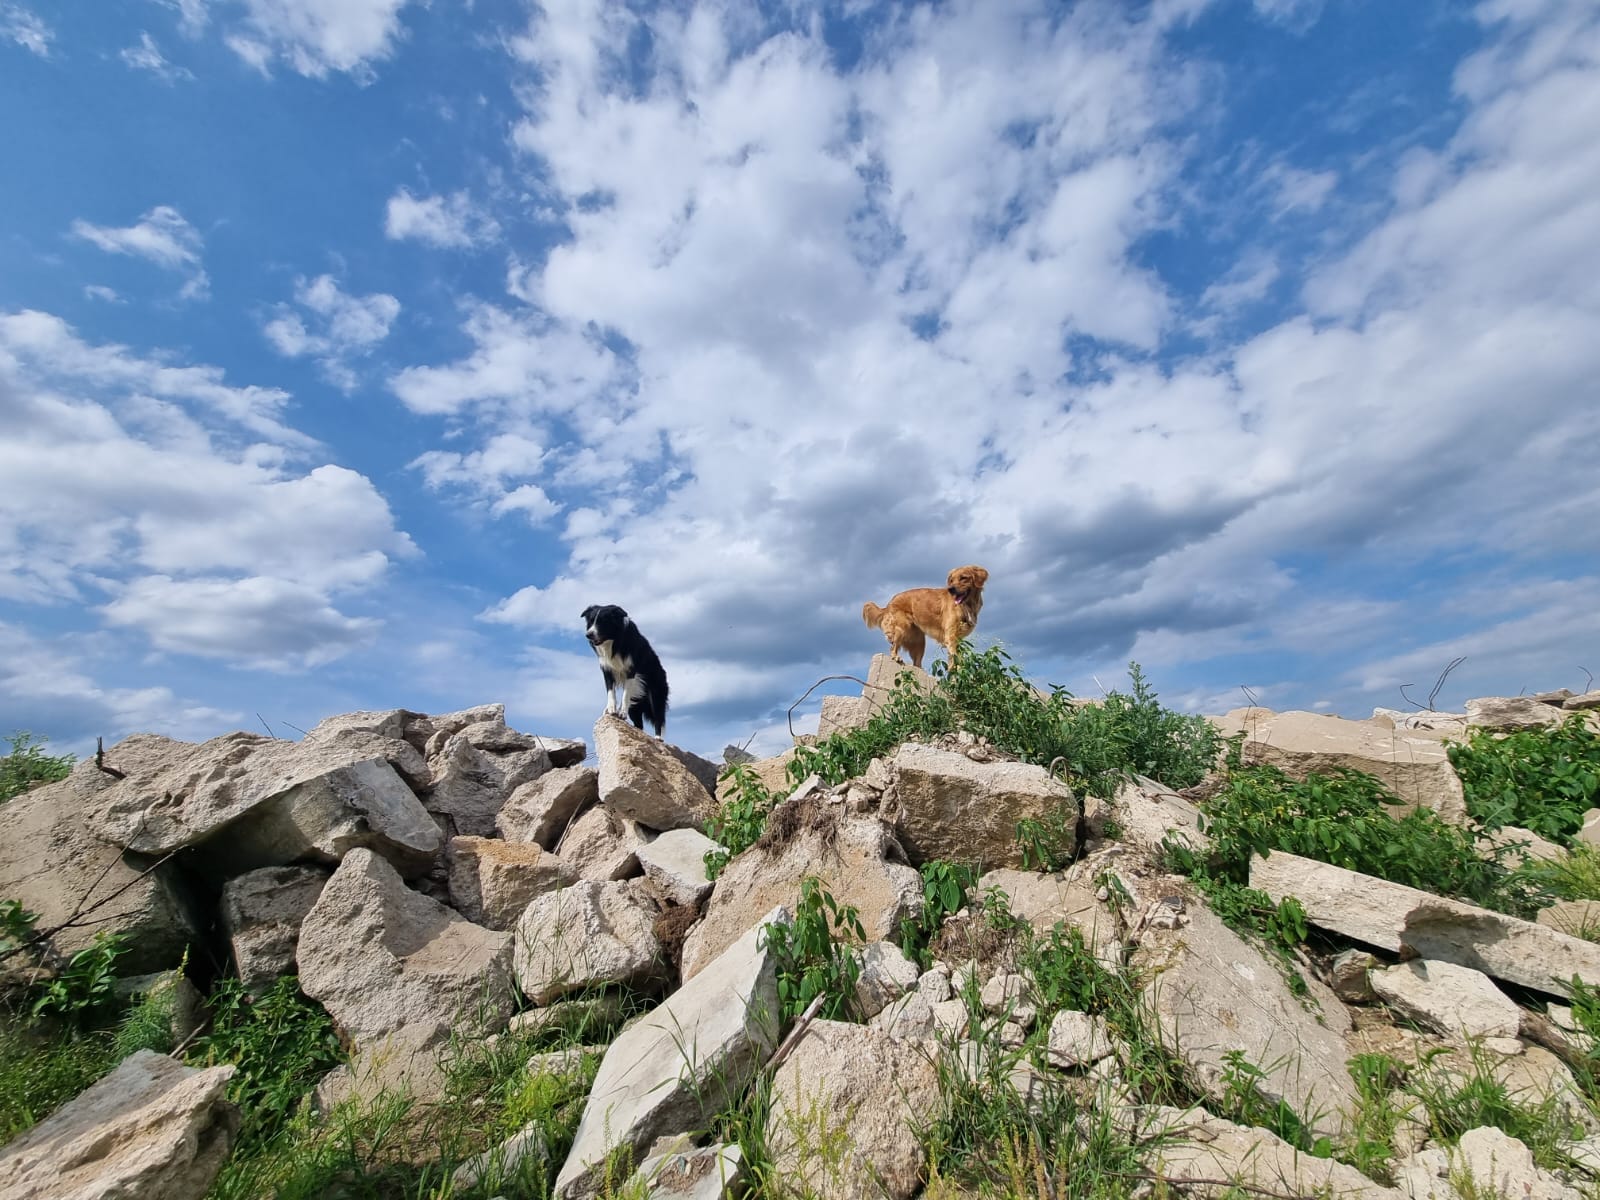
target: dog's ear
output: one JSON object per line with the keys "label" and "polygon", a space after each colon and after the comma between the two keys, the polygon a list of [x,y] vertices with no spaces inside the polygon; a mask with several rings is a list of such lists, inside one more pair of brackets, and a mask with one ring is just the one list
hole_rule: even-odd
{"label": "dog's ear", "polygon": [[599,606],[591,605],[586,608],[581,614],[581,618],[586,624],[591,622],[595,613],[597,612]]}
{"label": "dog's ear", "polygon": [[984,586],[989,576],[987,570],[981,567],[975,566],[971,568],[976,577],[976,583],[979,588]]}

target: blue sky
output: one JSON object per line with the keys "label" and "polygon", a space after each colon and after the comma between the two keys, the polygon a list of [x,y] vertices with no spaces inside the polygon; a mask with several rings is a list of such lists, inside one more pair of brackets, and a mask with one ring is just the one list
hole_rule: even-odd
{"label": "blue sky", "polygon": [[196,739],[241,726],[288,732],[354,707],[441,710],[499,699],[520,729],[585,737],[604,696],[577,614],[597,601],[626,606],[663,655],[674,688],[669,737],[709,755],[731,742],[781,748],[786,708],[820,675],[863,672],[881,637],[860,623],[860,606],[974,561],[992,571],[977,643],[1002,642],[1036,679],[1095,695],[1137,658],[1168,703],[1216,713],[1245,701],[1360,715],[1426,692],[1448,660],[1466,656],[1438,700],[1584,684],[1600,655],[1600,8],[1561,0],[1154,0],[1150,3],[632,3],[506,0],[0,0],[0,730],[28,728],[74,750],[146,729]]}

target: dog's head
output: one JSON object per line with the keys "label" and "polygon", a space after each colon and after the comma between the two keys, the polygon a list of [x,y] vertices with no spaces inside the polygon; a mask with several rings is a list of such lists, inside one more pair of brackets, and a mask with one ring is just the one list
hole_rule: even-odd
{"label": "dog's head", "polygon": [[581,615],[586,627],[586,639],[593,648],[612,640],[631,624],[631,619],[621,607],[614,605],[591,605],[585,609]]}
{"label": "dog's head", "polygon": [[983,568],[973,564],[952,569],[947,575],[947,591],[959,604],[963,604],[981,592],[987,580],[989,573]]}

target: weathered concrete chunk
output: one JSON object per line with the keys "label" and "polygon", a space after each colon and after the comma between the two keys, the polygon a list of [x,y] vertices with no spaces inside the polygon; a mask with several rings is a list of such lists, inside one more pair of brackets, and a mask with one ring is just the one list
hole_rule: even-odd
{"label": "weathered concrete chunk", "polygon": [[602,715],[593,729],[599,764],[599,791],[602,802],[616,813],[659,831],[681,828],[700,828],[715,813],[714,786],[716,768],[712,767],[713,787],[708,787],[671,748],[616,716]]}
{"label": "weathered concrete chunk", "polygon": [[1289,989],[1277,967],[1225,925],[1204,904],[1188,905],[1188,924],[1180,929],[1147,929],[1132,961],[1147,982],[1140,1002],[1156,1023],[1162,1042],[1189,1065],[1208,1094],[1220,1100],[1224,1093],[1225,1054],[1236,1049],[1264,1072],[1256,1086],[1268,1102],[1285,1101],[1315,1134],[1338,1138],[1346,1132],[1358,1099],[1345,1065],[1347,1052],[1342,1036],[1351,1026],[1343,1004],[1324,985],[1307,980],[1318,1011],[1309,1011]]}
{"label": "weathered concrete chunk", "polygon": [[1137,776],[1123,784],[1111,803],[1111,813],[1120,829],[1116,839],[1152,852],[1158,852],[1169,838],[1176,844],[1187,848],[1203,859],[1210,851],[1210,839],[1198,829],[1199,809],[1189,800],[1153,780]]}
{"label": "weathered concrete chunk", "polygon": [[1347,768],[1372,774],[1404,804],[1432,809],[1445,819],[1458,822],[1466,819],[1464,795],[1440,733],[1421,729],[1389,730],[1372,723],[1300,711],[1278,713],[1262,708],[1241,708],[1211,720],[1225,734],[1244,732],[1243,755],[1246,762],[1277,766],[1295,778]]}
{"label": "weathered concrete chunk", "polygon": [[228,1154],[239,1123],[237,1109],[224,1096],[235,1067],[189,1068],[166,1056],[146,1050],[130,1055],[112,1072],[0,1150],[0,1194],[11,1200],[197,1200],[206,1193]]}
{"label": "weathered concrete chunk", "polygon": [[705,854],[716,848],[718,844],[693,828],[668,831],[638,849],[637,856],[646,877],[652,881],[671,902],[682,905],[697,905],[711,892],[714,885],[706,876]]}
{"label": "weathered concrete chunk", "polygon": [[418,715],[398,709],[378,712],[353,712],[323,719],[304,736],[303,743],[328,745],[351,761],[383,756],[414,790],[424,788],[428,784],[430,774],[426,761],[418,748],[404,739],[405,721]]}
{"label": "weathered concrete chunk", "polygon": [[1568,714],[1563,711],[1559,702],[1552,704],[1530,697],[1487,697],[1468,700],[1466,704],[1467,722],[1470,729],[1483,728],[1498,731],[1514,731],[1546,728],[1560,723]]}
{"label": "weathered concrete chunk", "polygon": [[325,1006],[346,1043],[360,1049],[407,1025],[432,1026],[441,1039],[452,1030],[487,1032],[503,1028],[512,1011],[511,935],[478,927],[439,902],[408,889],[393,868],[369,850],[352,850],[328,882],[301,927],[298,954],[302,990]]}
{"label": "weathered concrete chunk", "polygon": [[554,849],[576,815],[599,799],[598,771],[591,767],[573,766],[555,769],[516,788],[496,816],[496,828],[506,840],[537,843],[547,849]]}
{"label": "weathered concrete chunk", "polygon": [[1580,695],[1571,696],[1562,702],[1562,707],[1569,711],[1600,710],[1600,690],[1593,690]]}
{"label": "weathered concrete chunk", "polygon": [[863,696],[828,695],[822,700],[817,733],[818,738],[826,738],[834,733],[860,728],[869,722],[873,714],[872,704]]}
{"label": "weathered concrete chunk", "polygon": [[537,739],[506,729],[503,721],[474,724],[441,740],[442,732],[429,739],[429,780],[423,800],[428,810],[456,835],[493,836],[499,811],[517,788],[545,774],[552,766],[549,756],[537,743]]}
{"label": "weathered concrete chunk", "polygon": [[1265,1129],[1236,1125],[1197,1108],[1186,1111],[1169,1110],[1149,1132],[1164,1131],[1164,1136],[1149,1138],[1153,1148],[1147,1160],[1154,1174],[1175,1184],[1184,1196],[1219,1197],[1238,1194],[1237,1183],[1250,1190],[1266,1189],[1275,1195],[1312,1196],[1336,1196],[1343,1200],[1406,1200],[1405,1193],[1378,1185],[1354,1168],[1339,1162],[1303,1153]]}
{"label": "weathered concrete chunk", "polygon": [[203,844],[206,852],[191,859],[192,868],[222,879],[257,868],[314,859],[334,864],[355,847],[373,848],[409,876],[427,871],[441,846],[440,830],[383,756],[351,759],[352,746],[345,740],[294,743],[238,732],[204,742],[152,774],[131,772],[92,798],[85,816],[96,835],[140,853],[156,855]]}
{"label": "weathered concrete chunk", "polygon": [[636,822],[614,812],[604,804],[597,804],[583,812],[570,824],[554,850],[576,869],[583,879],[602,881],[629,879],[643,874],[637,855],[638,849],[652,839],[654,834]]}
{"label": "weathered concrete chunk", "polygon": [[917,986],[919,975],[918,968],[893,942],[873,941],[862,947],[860,954],[860,971],[855,990],[857,1002],[863,1018],[870,1018]]}
{"label": "weathered concrete chunk", "polygon": [[1465,713],[1440,712],[1427,710],[1419,711],[1405,711],[1378,707],[1373,710],[1371,721],[1387,729],[1432,731],[1456,739],[1464,739],[1467,733],[1467,718]]}
{"label": "weathered concrete chunk", "polygon": [[922,900],[920,875],[903,861],[903,854],[884,823],[873,817],[848,817],[816,800],[787,801],[772,812],[766,833],[757,844],[732,860],[720,874],[703,918],[686,940],[681,968],[686,981],[746,933],[773,905],[795,906],[805,877],[817,876],[838,902],[856,907],[868,941],[895,937],[901,919],[920,911]]}
{"label": "weathered concrete chunk", "polygon": [[1049,1027],[1047,1046],[1048,1060],[1052,1065],[1067,1069],[1089,1066],[1112,1054],[1113,1046],[1107,1033],[1104,1020],[1081,1012],[1065,1010],[1056,1013]]}
{"label": "weathered concrete chunk", "polygon": [[556,1181],[557,1200],[593,1197],[598,1189],[606,1156],[616,1147],[626,1147],[637,1156],[658,1137],[704,1128],[708,1118],[740,1094],[777,1043],[780,1025],[776,986],[776,962],[765,941],[764,925],[789,922],[789,913],[776,908],[694,979],[618,1037],[608,1049],[590,1093],[570,1153]]}
{"label": "weathered concrete chunk", "polygon": [[1561,997],[1568,993],[1567,982],[1574,974],[1590,985],[1600,985],[1600,946],[1537,924],[1291,854],[1276,851],[1266,858],[1252,858],[1250,884],[1278,901],[1291,894],[1299,900],[1312,924],[1379,948],[1470,967],[1492,977]]}
{"label": "weathered concrete chunk", "polygon": [[743,1194],[744,1169],[740,1145],[717,1143],[706,1147],[686,1146],[653,1154],[644,1161],[633,1177],[633,1186],[648,1188],[648,1200],[721,1200]]}
{"label": "weathered concrete chunk", "polygon": [[666,977],[667,965],[662,961],[653,928],[657,912],[634,883],[582,881],[566,888],[534,898],[516,924],[514,969],[519,987],[537,1004],[547,1004],[560,996],[604,984],[637,984]]}
{"label": "weathered concrete chunk", "polygon": [[296,973],[296,954],[301,925],[318,898],[328,878],[328,872],[314,867],[269,867],[252,871],[228,881],[223,888],[220,906],[221,925],[231,944],[240,980],[249,994],[259,995],[269,989],[280,976]]}
{"label": "weathered concrete chunk", "polygon": [[579,882],[578,869],[535,843],[513,843],[499,839],[461,836],[452,838],[447,848],[447,876],[451,903],[466,919],[495,930],[510,930],[534,897]]}
{"label": "weathered concrete chunk", "polygon": [[871,1027],[820,1020],[815,1021],[774,1076],[767,1140],[778,1174],[820,1200],[909,1200],[922,1186],[927,1157],[916,1130],[937,1112],[941,1102],[937,1072],[929,1056],[914,1043],[901,1041]]}
{"label": "weathered concrete chunk", "polygon": [[1465,1194],[1480,1200],[1581,1200],[1585,1192],[1565,1184],[1553,1173],[1538,1168],[1527,1145],[1497,1128],[1485,1126],[1464,1133],[1455,1148],[1429,1147],[1396,1164],[1395,1173],[1403,1193],[1413,1200],[1458,1200]]}
{"label": "weathered concrete chunk", "polygon": [[[936,859],[972,864],[982,869],[1023,865],[1016,829],[1023,819],[1037,819],[1049,813],[1062,813],[1067,831],[1074,830],[1078,811],[1072,792],[1041,767],[1011,762],[978,763],[960,753],[911,742],[900,746],[893,759],[899,809],[896,827],[912,865]],[[1070,854],[1070,843],[1062,851]]]}
{"label": "weathered concrete chunk", "polygon": [[1068,871],[1048,875],[1005,868],[990,871],[979,878],[975,892],[980,896],[993,887],[1006,894],[1010,913],[1027,921],[1040,933],[1046,933],[1059,922],[1082,933],[1085,945],[1106,965],[1120,965],[1122,950],[1121,926],[1113,910],[1097,896],[1097,888],[1092,874],[1078,870],[1079,864]]}
{"label": "weathered concrete chunk", "polygon": [[447,1078],[443,1056],[447,1049],[432,1021],[421,1024],[401,1026],[360,1049],[349,1061],[326,1073],[314,1089],[313,1100],[318,1112],[326,1113],[346,1101],[369,1102],[384,1094],[404,1095],[424,1105],[440,1102],[446,1094]]}
{"label": "weathered concrete chunk", "polygon": [[1453,963],[1416,959],[1370,973],[1370,982],[1374,993],[1400,1015],[1448,1037],[1517,1037],[1520,1025],[1520,1008],[1482,973]]}
{"label": "weathered concrete chunk", "polygon": [[85,825],[81,809],[86,788],[79,777],[92,763],[75,767],[72,778],[31,790],[0,805],[0,899],[13,899],[38,916],[34,929],[43,932],[64,924],[75,915],[89,919],[52,935],[42,946],[47,967],[90,945],[98,931],[128,934],[127,950],[118,965],[121,970],[140,973],[172,968],[181,962],[186,946],[198,940],[201,920],[172,863],[144,872],[150,864],[93,835]]}

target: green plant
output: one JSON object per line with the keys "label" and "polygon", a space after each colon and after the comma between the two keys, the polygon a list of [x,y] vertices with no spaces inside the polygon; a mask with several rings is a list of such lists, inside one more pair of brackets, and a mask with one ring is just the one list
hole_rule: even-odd
{"label": "green plant", "polygon": [[733,783],[733,793],[716,815],[706,822],[704,833],[720,845],[705,853],[704,860],[708,879],[715,880],[730,859],[755,843],[765,829],[768,816],[778,800],[747,765],[735,763],[725,767],[719,778]]}
{"label": "green plant", "polygon": [[43,745],[47,739],[34,739],[33,735],[25,731],[19,731],[9,736],[10,752],[0,759],[0,803],[8,800],[37,784],[59,780],[68,775],[76,759],[72,754],[54,755],[44,754]]}
{"label": "green plant", "polygon": [[1482,729],[1474,730],[1465,744],[1450,744],[1447,754],[1461,779],[1469,814],[1491,829],[1513,824],[1567,845],[1581,826],[1583,812],[1600,802],[1600,738],[1583,713],[1575,713],[1557,727],[1500,734]]}
{"label": "green plant", "polygon": [[1313,1139],[1304,1121],[1285,1100],[1268,1101],[1260,1092],[1260,1083],[1267,1078],[1267,1072],[1247,1058],[1242,1050],[1234,1049],[1224,1053],[1220,1081],[1222,1088],[1221,1105],[1227,1116],[1239,1123],[1266,1128],[1290,1144],[1316,1157],[1326,1158],[1332,1155],[1332,1142],[1326,1137]]}
{"label": "green plant", "polygon": [[1340,1148],[1338,1156],[1370,1178],[1386,1184],[1393,1183],[1392,1163],[1395,1156],[1395,1135],[1400,1122],[1409,1114],[1396,1099],[1396,1083],[1401,1077],[1398,1063],[1388,1055],[1377,1053],[1362,1053],[1350,1059],[1347,1066],[1356,1088],[1358,1098],[1346,1141]]}
{"label": "green plant", "polygon": [[[1217,875],[1241,884],[1247,880],[1250,856],[1280,850],[1517,915],[1532,915],[1545,897],[1531,877],[1506,867],[1507,849],[1479,840],[1473,830],[1444,822],[1432,810],[1416,809],[1396,818],[1387,806],[1400,804],[1372,775],[1346,769],[1294,781],[1272,766],[1255,766],[1232,772],[1225,787],[1204,805],[1200,825],[1213,844],[1208,866]],[[1186,849],[1169,846],[1168,861],[1181,869],[1197,871],[1202,864]]]}
{"label": "green plant", "polygon": [[238,1069],[229,1087],[229,1098],[241,1106],[242,1122],[236,1146],[245,1153],[271,1138],[284,1126],[298,1103],[320,1077],[342,1060],[332,1021],[323,1009],[300,996],[297,977],[285,976],[254,1001],[237,978],[223,979],[211,998],[212,1027],[196,1044],[187,1061],[207,1066],[232,1062]]}
{"label": "green plant", "polygon": [[1068,814],[1057,806],[1037,818],[1023,818],[1016,825],[1016,840],[1021,851],[1023,869],[1044,871],[1051,873],[1062,870],[1071,864],[1077,844],[1076,830],[1077,813]]}
{"label": "green plant", "polygon": [[1484,1126],[1494,1126],[1527,1145],[1537,1164],[1548,1169],[1566,1165],[1561,1143],[1582,1136],[1582,1128],[1564,1113],[1559,1097],[1553,1093],[1529,1100],[1513,1095],[1505,1080],[1496,1073],[1497,1058],[1472,1039],[1468,1044],[1466,1071],[1436,1064],[1436,1060],[1453,1052],[1446,1046],[1425,1052],[1418,1067],[1408,1073],[1406,1090],[1420,1101],[1431,1138],[1446,1146],[1454,1145],[1467,1131]]}
{"label": "green plant", "polygon": [[925,970],[932,963],[928,943],[941,926],[945,917],[958,911],[965,905],[967,890],[975,884],[979,874],[974,867],[937,860],[931,860],[923,864],[920,870],[923,904],[915,918],[903,918],[898,932],[900,950]]}
{"label": "green plant", "polygon": [[1527,862],[1519,869],[1525,877],[1557,898],[1572,900],[1600,900],[1600,848],[1583,842],[1575,842],[1564,859],[1535,859]]}
{"label": "green plant", "polygon": [[816,876],[808,876],[803,880],[794,918],[790,925],[772,924],[764,928],[765,945],[771,948],[777,962],[777,988],[781,1016],[784,1021],[800,1015],[817,995],[825,996],[820,1015],[827,1019],[849,1019],[856,1007],[855,990],[861,966],[847,938],[864,941],[866,936],[855,907],[839,903]]}
{"label": "green plant", "polygon": [[103,931],[96,934],[91,945],[74,953],[60,971],[39,991],[32,1008],[33,1014],[50,1013],[79,1020],[106,1007],[114,996],[116,959],[125,951],[128,939],[124,932],[108,933]]}
{"label": "green plant", "polygon": [[16,952],[34,937],[34,926],[38,919],[37,914],[30,912],[18,901],[10,899],[0,899],[0,955],[9,955]]}

